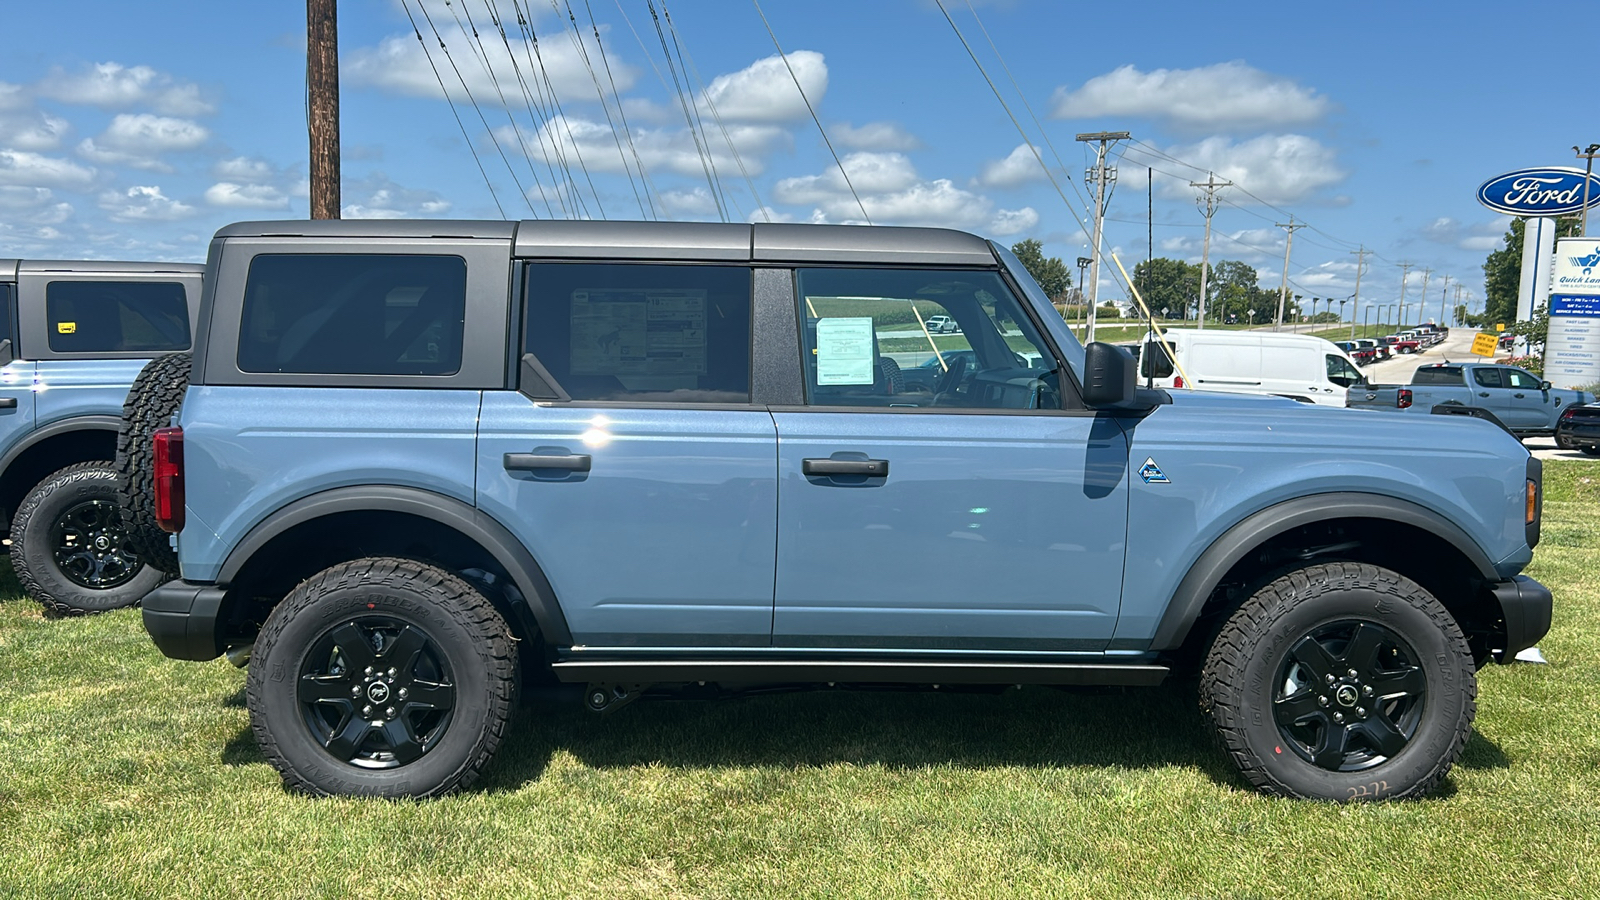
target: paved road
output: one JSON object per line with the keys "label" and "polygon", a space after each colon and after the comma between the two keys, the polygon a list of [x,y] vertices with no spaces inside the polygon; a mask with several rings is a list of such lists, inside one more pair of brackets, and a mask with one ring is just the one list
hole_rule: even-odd
{"label": "paved road", "polygon": [[1457,328],[1452,330],[1444,342],[1416,353],[1400,354],[1365,367],[1363,371],[1371,383],[1408,384],[1417,367],[1424,364],[1448,361],[1467,362],[1482,362],[1484,358],[1473,356],[1470,352],[1470,347],[1476,332],[1468,328]]}
{"label": "paved road", "polygon": [[1560,459],[1560,460],[1571,459],[1583,460],[1597,464],[1596,474],[1600,474],[1600,457],[1594,457],[1588,456],[1577,450],[1561,450],[1556,448],[1554,438],[1530,438],[1523,441],[1524,444],[1536,458],[1543,460]]}

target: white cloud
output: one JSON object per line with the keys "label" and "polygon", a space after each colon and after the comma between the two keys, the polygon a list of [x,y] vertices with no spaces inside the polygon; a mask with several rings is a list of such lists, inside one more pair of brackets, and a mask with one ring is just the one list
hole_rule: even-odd
{"label": "white cloud", "polygon": [[1038,213],[1030,208],[996,210],[992,200],[957,187],[950,179],[921,180],[909,160],[900,153],[855,153],[844,157],[843,164],[860,198],[859,206],[836,166],[819,174],[783,179],[774,187],[775,198],[781,203],[814,206],[811,222],[861,222],[863,205],[873,224],[922,225],[978,230],[1001,236],[1018,233],[1037,226]]}
{"label": "white cloud", "polygon": [[[510,126],[497,128],[493,133],[503,148],[521,153],[523,145],[549,190],[550,169],[545,160],[557,167],[562,156],[576,176],[581,178],[580,162],[591,171],[618,174],[633,170],[635,150],[651,177],[668,172],[704,180],[705,170],[701,151],[687,129],[633,128],[632,147],[624,139],[621,154],[611,128],[605,123],[570,117],[554,117],[536,133],[521,131],[521,141]],[[709,132],[711,162],[723,182],[733,184],[740,180],[738,165],[728,145],[730,139],[746,169],[753,177],[765,171],[764,157],[776,148],[788,145],[791,136],[778,126],[730,124],[726,139],[718,128]]]}
{"label": "white cloud", "polygon": [[230,182],[219,182],[206,189],[204,196],[206,202],[214,206],[233,208],[262,209],[287,209],[289,205],[287,194],[275,187],[262,184],[241,184]]}
{"label": "white cloud", "polygon": [[[742,70],[716,77],[704,92],[724,120],[767,122],[786,121],[808,117],[806,99],[814,107],[819,106],[828,86],[828,71],[823,54],[814,51],[798,50],[786,54],[789,66],[785,66],[784,59],[776,55],[761,59]],[[796,78],[805,91],[805,98],[794,88]],[[792,78],[788,68],[795,70]]]}
{"label": "white cloud", "polygon": [[12,110],[26,108],[30,102],[24,93],[22,86],[5,82],[0,82],[0,110]]}
{"label": "white cloud", "polygon": [[1466,250],[1487,252],[1499,249],[1503,239],[1498,236],[1474,236],[1460,240],[1458,246]]}
{"label": "white cloud", "polygon": [[717,215],[718,209],[716,202],[706,187],[696,187],[690,190],[670,190],[661,192],[659,198],[661,204],[667,214],[672,217]]}
{"label": "white cloud", "polygon": [[383,173],[374,173],[364,179],[343,183],[341,193],[346,203],[341,210],[345,218],[435,218],[443,216],[450,210],[452,204],[434,191],[407,188],[396,183]]}
{"label": "white cloud", "polygon": [[858,128],[846,123],[839,123],[832,126],[832,139],[838,145],[849,149],[875,151],[907,151],[919,149],[922,145],[920,140],[897,123],[884,121],[866,123]]}
{"label": "white cloud", "polygon": [[92,185],[96,173],[96,169],[84,167],[65,159],[44,156],[26,151],[0,149],[0,184],[61,188],[72,190],[82,190]]}
{"label": "white cloud", "polygon": [[63,139],[71,130],[71,126],[65,119],[39,111],[28,114],[11,116],[0,114],[0,135],[4,135],[7,146],[13,149],[29,151],[43,151],[58,148]]}
{"label": "white cloud", "polygon": [[1192,69],[1157,69],[1146,73],[1129,64],[1091,79],[1075,90],[1059,87],[1052,96],[1052,116],[1056,118],[1135,116],[1164,120],[1184,128],[1268,127],[1319,121],[1332,106],[1327,98],[1288,79],[1258,70],[1238,60]]}
{"label": "white cloud", "polygon": [[16,186],[0,186],[0,210],[4,211],[4,220],[9,223],[37,226],[52,226],[61,224],[72,217],[74,210],[70,204],[56,201],[53,193],[49,188]]}
{"label": "white cloud", "polygon": [[[1295,134],[1264,135],[1237,144],[1224,137],[1210,137],[1192,145],[1169,148],[1167,152],[1201,169],[1215,172],[1219,178],[1242,186],[1266,203],[1283,204],[1296,202],[1343,180],[1347,173],[1337,166],[1336,151],[1309,137]],[[1165,191],[1189,195],[1192,189],[1171,179],[1164,179]],[[1249,202],[1247,197],[1236,193],[1234,202]]]}
{"label": "white cloud", "polygon": [[983,186],[1004,188],[1015,187],[1029,182],[1042,180],[1046,177],[1030,144],[1020,144],[1005,159],[988,161],[977,179]]}
{"label": "white cloud", "polygon": [[177,80],[148,66],[127,67],[115,62],[105,62],[76,73],[69,73],[59,68],[52,71],[35,86],[39,94],[65,103],[87,105],[108,109],[148,106],[161,113],[180,116],[206,115],[215,111],[214,105],[204,99],[198,85]]}
{"label": "white cloud", "polygon": [[262,160],[240,156],[220,161],[213,167],[212,173],[220,179],[239,183],[258,184],[268,182],[277,176],[277,170],[272,164]]}
{"label": "white cloud", "polygon": [[117,114],[103,134],[80,142],[77,151],[80,156],[104,164],[125,164],[137,168],[158,171],[172,171],[171,167],[158,157],[164,153],[197,149],[210,137],[209,131],[192,120],[143,114]]}
{"label": "white cloud", "polygon": [[111,219],[118,222],[167,222],[187,217],[195,212],[193,207],[165,196],[159,186],[132,186],[124,192],[109,191],[102,193],[99,199],[99,207],[108,212]]}
{"label": "white cloud", "polygon": [[[346,85],[372,87],[389,92],[431,99],[442,99],[439,80],[429,62],[430,53],[452,96],[465,102],[461,87],[430,32],[427,53],[411,32],[386,37],[375,47],[356,47],[342,54],[341,77]],[[440,23],[439,33],[478,105],[499,106],[502,94],[507,105],[526,114],[528,105],[517,72],[529,83],[535,102],[542,96],[524,53],[509,54],[504,43],[484,37],[480,51],[477,41],[457,25]],[[540,63],[563,104],[598,101],[594,83],[571,39],[549,38],[539,43],[540,54],[534,63]],[[618,54],[608,47],[612,75],[620,92],[632,87],[636,76],[634,68],[618,62]],[[591,33],[583,39],[591,59],[598,61],[599,53]],[[476,56],[480,52],[486,57],[491,76]]]}

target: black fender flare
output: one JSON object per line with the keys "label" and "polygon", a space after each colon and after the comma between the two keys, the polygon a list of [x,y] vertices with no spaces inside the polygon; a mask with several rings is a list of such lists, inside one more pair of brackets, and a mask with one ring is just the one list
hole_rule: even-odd
{"label": "black fender flare", "polygon": [[117,432],[120,426],[120,417],[111,415],[80,415],[53,421],[35,428],[24,438],[8,450],[0,460],[0,473],[7,471],[14,462],[32,447],[44,441],[62,434],[88,430]]}
{"label": "black fender flare", "polygon": [[517,538],[499,521],[461,500],[424,489],[389,485],[371,485],[331,489],[302,498],[279,509],[260,521],[231,549],[218,574],[218,586],[228,586],[253,556],[275,538],[304,523],[335,514],[368,511],[397,512],[431,520],[463,534],[487,550],[512,579],[545,643],[555,647],[572,644],[570,631],[547,578],[538,563]]}
{"label": "black fender flare", "polygon": [[1236,563],[1267,540],[1304,525],[1338,518],[1375,518],[1399,522],[1420,528],[1450,543],[1468,559],[1487,582],[1501,580],[1487,554],[1465,531],[1438,513],[1409,501],[1383,495],[1355,492],[1339,492],[1306,496],[1284,501],[1251,514],[1223,533],[1199,556],[1180,583],[1161,618],[1149,649],[1166,650],[1181,646],[1211,593]]}

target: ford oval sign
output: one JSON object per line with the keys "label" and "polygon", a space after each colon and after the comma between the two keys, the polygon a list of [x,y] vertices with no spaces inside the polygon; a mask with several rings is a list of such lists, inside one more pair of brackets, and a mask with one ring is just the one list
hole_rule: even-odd
{"label": "ford oval sign", "polygon": [[[1600,176],[1588,175],[1581,169],[1565,167],[1542,167],[1514,171],[1489,180],[1478,189],[1477,195],[1480,202],[1490,209],[1515,216],[1557,216],[1575,214],[1583,210],[1587,198],[1590,207],[1600,203]],[[1585,198],[1584,183],[1587,176],[1590,185]]]}

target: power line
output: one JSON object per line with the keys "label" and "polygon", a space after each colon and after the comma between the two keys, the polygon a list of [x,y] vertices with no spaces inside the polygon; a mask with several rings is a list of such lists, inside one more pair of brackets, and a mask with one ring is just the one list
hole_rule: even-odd
{"label": "power line", "polygon": [[[758,209],[767,223],[772,221],[770,210],[763,204],[753,181],[732,138],[723,122],[712,98],[708,87],[700,75],[692,57],[685,48],[680,48],[680,54],[686,64],[686,70],[699,85],[702,98],[710,111],[734,159]],[[676,42],[676,28],[663,1],[662,11]]]}
{"label": "power line", "polygon": [[[561,195],[560,188],[561,179],[557,177],[546,143],[541,134],[541,122],[549,118],[540,112],[535,112],[536,104],[505,30],[503,18],[492,0],[484,0],[492,21],[498,30],[510,61],[535,133],[536,138],[558,201],[564,215],[568,215],[565,198]],[[554,217],[548,198],[544,194],[541,182],[540,191],[548,213]],[[532,68],[532,60],[530,55],[530,75]]]}
{"label": "power line", "polygon": [[[544,63],[536,31],[531,24],[531,16],[524,17],[519,6],[519,24],[523,25],[525,33],[531,44],[540,74],[557,116],[565,128],[575,156],[589,186],[601,219],[607,218],[601,198],[589,172],[578,141],[572,130],[570,121],[566,116]],[[582,202],[574,183],[571,190],[575,202]],[[570,168],[564,165],[569,177],[569,183],[572,182]],[[557,140],[552,134],[552,140]]]}
{"label": "power line", "polygon": [[673,87],[698,154],[711,196],[717,208],[721,222],[729,222],[727,211],[719,192],[719,187],[709,161],[709,149],[704,146],[685,97],[660,19],[656,12],[653,0],[647,0],[647,5],[653,20],[667,65],[672,77]]}
{"label": "power line", "polygon": [[443,82],[442,77],[433,61],[409,7],[409,0],[402,0],[402,4],[413,27],[414,33],[434,74],[448,105],[462,132],[465,142],[475,161],[502,219],[507,218],[493,186],[460,117],[455,104]]}
{"label": "power line", "polygon": [[752,1],[778,52],[779,56],[789,73],[830,153],[833,157],[847,186],[855,199],[864,219],[869,226],[873,223],[852,183],[846,170],[828,138],[825,130],[779,42],[760,5],[759,0]]}
{"label": "power line", "polygon": [[699,104],[693,102],[693,86],[690,82],[690,69],[673,22],[664,0],[661,0],[662,16],[667,26],[667,31],[671,38],[672,45],[684,70],[684,79],[689,91],[693,116],[706,148],[707,160],[713,176],[722,195],[725,207],[731,203],[731,195],[721,183],[720,174],[717,170],[710,139],[700,114]]}
{"label": "power line", "polygon": [[[569,36],[595,86],[596,93],[614,140],[621,164],[628,179],[641,215],[645,216],[645,204],[628,164],[622,145],[603,90],[583,42],[582,33],[572,10],[571,4],[567,1],[566,6],[568,19],[572,26],[572,32]],[[551,0],[552,8],[559,18],[560,10],[556,0]],[[596,29],[597,44],[600,38]]]}
{"label": "power line", "polygon": [[[500,85],[500,81],[493,70],[487,49],[483,45],[475,23],[472,19],[470,12],[463,3],[462,10],[465,14],[473,38],[477,45],[475,54],[494,88],[508,119],[530,173],[546,207],[547,215],[552,213],[542,185],[535,170],[532,157],[527,147],[522,134]],[[492,23],[496,20],[493,10],[489,8]],[[524,190],[524,194],[532,213],[531,198],[527,198]],[[451,5],[453,15],[456,6]],[[459,17],[456,24],[461,27]],[[513,65],[516,60],[512,57]]]}
{"label": "power line", "polygon": [[636,165],[645,183],[645,196],[650,203],[652,218],[660,219],[652,194],[657,192],[645,168],[634,141],[620,94],[617,89],[604,45],[600,38],[596,21],[588,0],[584,0],[595,36],[596,44],[599,49],[604,69],[605,69],[623,126],[623,131],[626,137]]}

